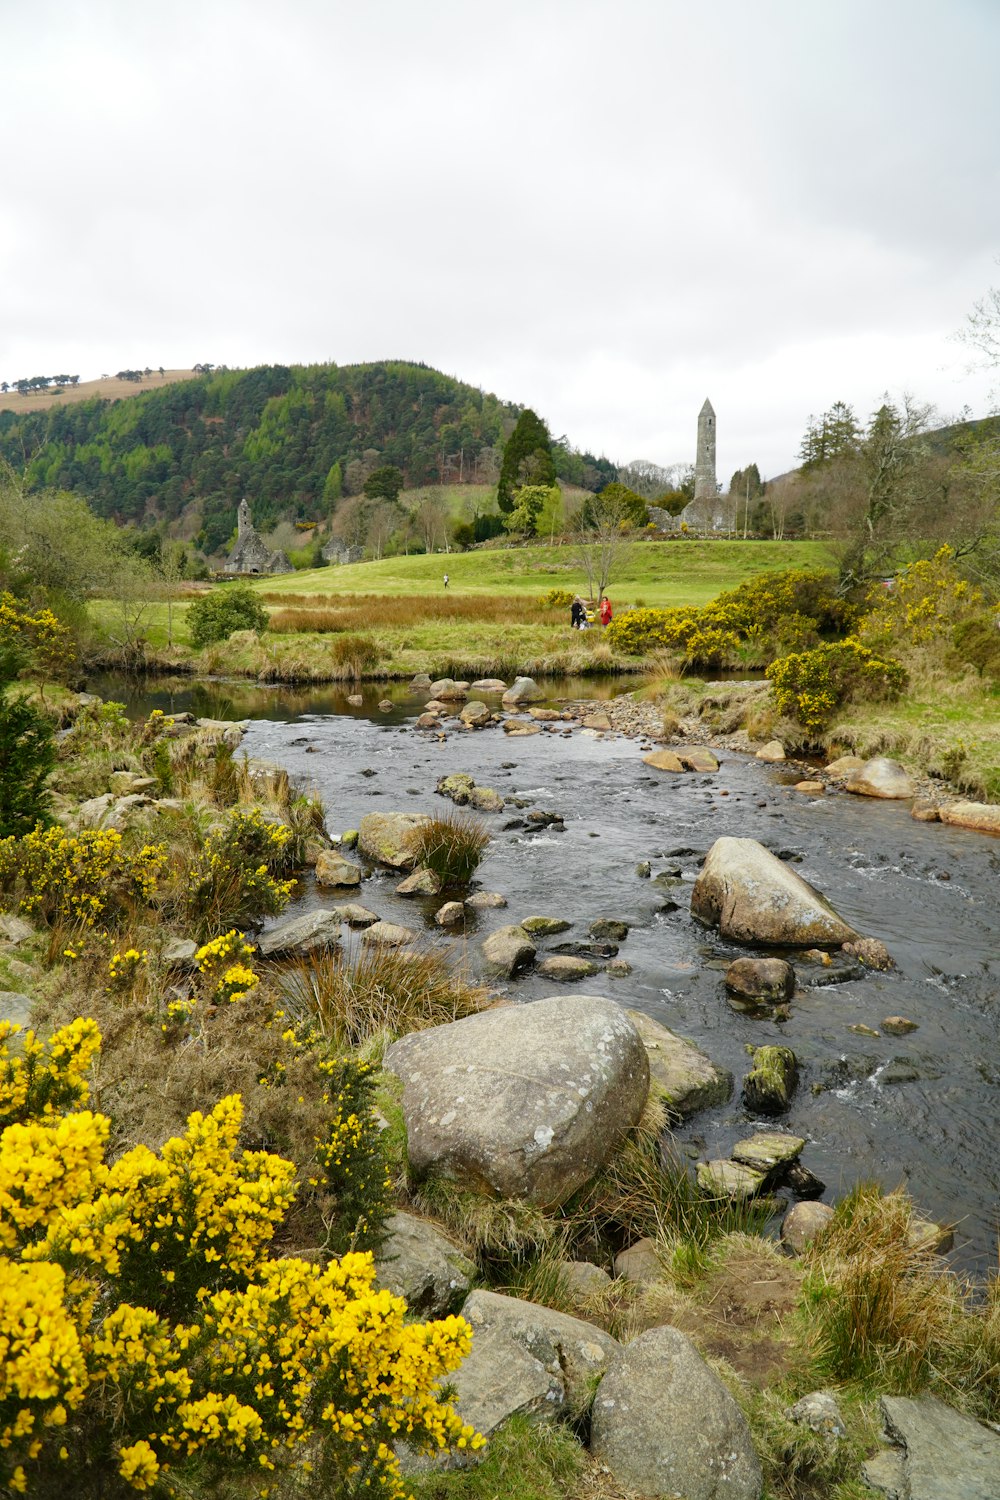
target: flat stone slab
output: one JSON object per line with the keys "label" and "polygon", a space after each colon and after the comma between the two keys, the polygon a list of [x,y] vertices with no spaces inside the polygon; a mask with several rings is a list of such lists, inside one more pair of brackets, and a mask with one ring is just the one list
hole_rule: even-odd
{"label": "flat stone slab", "polygon": [[700,1189],[713,1197],[742,1201],[755,1196],[762,1191],[766,1183],[766,1174],[734,1160],[716,1159],[698,1164],[696,1171],[697,1182]]}
{"label": "flat stone slab", "polygon": [[601,996],[554,996],[528,1004],[504,1006],[402,1038],[387,1050],[384,1066],[402,1079],[410,1167],[418,1179],[432,1170],[474,1190],[502,1197],[521,1198],[546,1207],[559,1205],[600,1170],[623,1135],[640,1118],[650,1083],[646,1052],[635,1028],[621,1007]]}
{"label": "flat stone slab", "polygon": [[501,909],[508,905],[507,898],[500,893],[483,891],[475,893],[466,898],[465,905],[473,910]]}
{"label": "flat stone slab", "polygon": [[27,922],[18,916],[11,913],[0,913],[0,941],[16,944],[26,941],[34,935],[35,929]]}
{"label": "flat stone slab", "polygon": [[664,1101],[671,1111],[685,1118],[701,1109],[724,1102],[731,1097],[733,1089],[733,1075],[719,1067],[695,1044],[680,1037],[641,1011],[630,1009],[626,1013],[639,1034],[647,1054],[650,1072],[650,1086]]}
{"label": "flat stone slab", "polygon": [[[901,1451],[899,1456],[907,1500],[996,1500],[1000,1492],[1000,1435],[930,1395],[917,1398],[882,1397],[879,1403],[887,1436]],[[887,1472],[870,1464],[863,1466],[866,1479],[886,1495],[891,1494],[879,1476]]]}
{"label": "flat stone slab", "polygon": [[363,928],[370,927],[379,921],[377,914],[357,903],[348,903],[338,905],[332,909],[339,919],[350,927],[355,928]]}
{"label": "flat stone slab", "polygon": [[404,946],[412,940],[414,935],[412,930],[404,926],[382,920],[378,920],[364,929],[362,942],[367,945],[374,945],[393,948]]}
{"label": "flat stone slab", "polygon": [[192,939],[180,938],[173,938],[162,949],[161,960],[168,969],[189,970],[195,968],[195,956],[198,950],[196,943]]}
{"label": "flat stone slab", "polygon": [[805,1146],[805,1139],[776,1132],[761,1131],[748,1138],[737,1142],[732,1149],[732,1157],[734,1161],[751,1167],[766,1174],[770,1174],[796,1160]]}
{"label": "flat stone slab", "polygon": [[523,920],[519,925],[532,937],[554,935],[570,929],[573,924],[567,920],[538,915],[529,917]]}
{"label": "flat stone slab", "polygon": [[257,942],[259,953],[266,958],[280,958],[304,956],[312,952],[328,951],[339,946],[341,938],[341,918],[338,910],[319,909],[283,921],[261,935]]}
{"label": "flat stone slab", "polygon": [[582,957],[567,955],[554,955],[541,960],[537,967],[539,975],[558,982],[567,983],[575,982],[591,977],[599,972],[600,966],[592,961]]}
{"label": "flat stone slab", "polygon": [[990,833],[1000,833],[1000,805],[979,803],[968,801],[961,801],[939,807],[938,815],[941,822],[953,826],[957,826]]}
{"label": "flat stone slab", "polygon": [[541,732],[541,725],[535,722],[515,719],[506,719],[503,724],[503,729],[506,734],[514,737],[534,735]]}
{"label": "flat stone slab", "polygon": [[5,990],[0,990],[0,1020],[8,1021],[23,1026],[29,1022],[32,1003],[31,997],[21,992]]}
{"label": "flat stone slab", "polygon": [[498,1328],[476,1334],[469,1354],[449,1379],[456,1393],[453,1405],[463,1419],[485,1437],[492,1435],[501,1424],[515,1415],[533,1421],[553,1421],[564,1413],[566,1405],[564,1384],[558,1373],[551,1372],[524,1347]]}

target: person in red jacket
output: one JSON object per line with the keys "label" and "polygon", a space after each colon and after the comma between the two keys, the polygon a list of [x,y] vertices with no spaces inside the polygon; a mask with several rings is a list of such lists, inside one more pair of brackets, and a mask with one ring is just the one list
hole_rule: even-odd
{"label": "person in red jacket", "polygon": [[600,611],[600,617],[602,626],[606,627],[610,622],[612,618],[612,606],[609,598],[605,596],[601,602]]}

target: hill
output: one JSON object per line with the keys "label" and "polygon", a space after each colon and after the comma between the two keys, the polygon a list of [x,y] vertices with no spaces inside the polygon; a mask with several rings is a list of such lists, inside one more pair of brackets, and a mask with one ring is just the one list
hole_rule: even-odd
{"label": "hill", "polygon": [[[209,552],[223,545],[234,528],[238,501],[245,493],[252,501],[255,523],[264,531],[281,520],[310,520],[327,513],[342,493],[359,490],[368,468],[392,463],[403,471],[407,486],[463,481],[495,482],[501,449],[521,408],[421,364],[387,361],[362,365],[264,366],[249,370],[219,370],[115,401],[97,397],[66,405],[61,397],[43,410],[25,411],[19,406],[0,410],[0,455],[23,472],[29,488],[51,487],[83,493],[100,516],[130,524],[173,523],[196,507],[187,528]],[[568,481],[596,489],[615,476],[615,465],[556,444],[557,472]]]}
{"label": "hill", "polygon": [[52,385],[22,394],[14,388],[0,394],[0,412],[8,411],[19,415],[49,410],[58,406],[72,405],[98,398],[108,401],[126,398],[184,380],[195,378],[195,370],[157,370],[148,373],[135,372],[140,378],[136,380],[107,375],[91,381]]}

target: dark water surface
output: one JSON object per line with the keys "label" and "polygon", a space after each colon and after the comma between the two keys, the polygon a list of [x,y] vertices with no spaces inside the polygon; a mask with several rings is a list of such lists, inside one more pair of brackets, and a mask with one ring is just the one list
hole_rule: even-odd
{"label": "dark water surface", "polygon": [[[634,971],[621,981],[599,974],[576,987],[638,1008],[698,1043],[737,1078],[731,1103],[695,1116],[678,1137],[700,1155],[721,1156],[759,1124],[740,1107],[738,1083],[749,1067],[746,1044],[781,1043],[792,1047],[800,1063],[799,1090],[778,1127],[807,1138],[803,1161],[826,1182],[829,1202],[862,1177],[907,1186],[923,1212],[958,1224],[956,1264],[978,1274],[995,1265],[1000,1179],[1000,948],[997,903],[1000,844],[989,836],[912,821],[907,806],[838,794],[813,800],[793,791],[776,769],[725,751],[717,775],[673,777],[650,771],[635,740],[603,740],[583,731],[511,739],[498,730],[450,734],[443,743],[411,729],[422,704],[398,690],[391,715],[378,714],[382,685],[365,688],[365,709],[343,714],[338,693],[275,690],[243,742],[248,755],[279,762],[304,786],[323,796],[331,833],[353,828],[367,811],[439,812],[451,806],[433,793],[438,776],[457,771],[565,819],[565,832],[500,831],[513,809],[484,818],[493,835],[474,886],[506,894],[509,908],[471,916],[465,939],[444,939],[432,920],[437,902],[396,897],[397,873],[375,870],[359,897],[382,917],[426,930],[429,941],[461,944],[475,973],[481,939],[492,929],[538,913],[572,920],[572,931],[539,944],[540,958],[558,941],[586,938],[587,925],[600,915],[624,919],[633,928],[619,949]],[[706,850],[721,835],[755,838],[788,860],[859,930],[886,942],[898,969],[837,986],[812,985],[823,971],[798,965],[799,988],[785,1024],[737,1013],[727,1002],[721,970],[746,950],[724,942],[690,918],[690,889]],[[900,1013],[920,1027],[903,1038],[859,1036],[848,1029],[857,1022],[878,1031],[883,1018]],[[506,986],[510,996],[529,1001],[560,988],[530,974]],[[590,681],[552,687],[553,697],[592,696]],[[337,904],[337,894],[309,889],[304,905]],[[637,877],[643,859],[672,886]]]}

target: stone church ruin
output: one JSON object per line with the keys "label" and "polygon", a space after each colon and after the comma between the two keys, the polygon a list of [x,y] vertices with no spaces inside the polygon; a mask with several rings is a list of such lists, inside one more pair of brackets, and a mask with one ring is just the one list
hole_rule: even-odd
{"label": "stone church ruin", "polygon": [[226,560],[223,571],[228,575],[259,575],[288,573],[294,570],[285,552],[269,550],[252,523],[249,501],[245,497],[241,500],[238,510],[238,532],[236,544]]}

